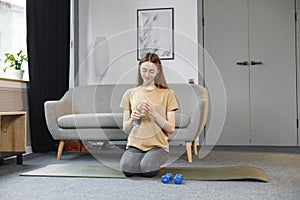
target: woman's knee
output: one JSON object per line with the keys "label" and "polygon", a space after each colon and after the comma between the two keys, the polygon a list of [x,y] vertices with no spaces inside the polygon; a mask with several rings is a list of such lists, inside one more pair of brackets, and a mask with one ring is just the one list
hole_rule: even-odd
{"label": "woman's knee", "polygon": [[155,160],[142,160],[140,164],[140,169],[141,173],[147,173],[149,172],[158,171],[160,168],[159,162],[158,164]]}
{"label": "woman's knee", "polygon": [[146,177],[152,177],[158,174],[158,173],[160,169],[160,167],[159,163],[155,162],[155,160],[152,160],[152,162],[148,160],[149,161],[142,160],[140,164],[140,166],[141,176]]}
{"label": "woman's knee", "polygon": [[120,169],[124,174],[124,172],[129,173],[139,173],[139,167],[136,163],[128,162],[124,162],[120,163]]}
{"label": "woman's knee", "polygon": [[135,152],[135,150],[130,149],[125,152],[124,153],[120,161],[120,169],[122,172],[133,173],[137,173],[141,172],[139,170],[140,159],[141,161],[142,155],[139,153]]}

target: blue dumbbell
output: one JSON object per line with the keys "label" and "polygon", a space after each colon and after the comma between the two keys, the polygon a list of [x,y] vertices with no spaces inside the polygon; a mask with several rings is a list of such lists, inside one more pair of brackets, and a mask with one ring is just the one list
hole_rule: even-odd
{"label": "blue dumbbell", "polygon": [[181,174],[176,174],[175,177],[181,177],[179,178],[183,179],[183,175]]}
{"label": "blue dumbbell", "polygon": [[168,177],[165,175],[163,175],[161,179],[162,183],[166,184],[170,182]]}
{"label": "blue dumbbell", "polygon": [[173,174],[171,173],[166,173],[165,177],[166,176],[167,176],[169,180],[170,183],[173,179]]}
{"label": "blue dumbbell", "polygon": [[183,178],[182,174],[176,174],[175,178],[174,179],[174,183],[177,184],[181,184],[183,180]]}

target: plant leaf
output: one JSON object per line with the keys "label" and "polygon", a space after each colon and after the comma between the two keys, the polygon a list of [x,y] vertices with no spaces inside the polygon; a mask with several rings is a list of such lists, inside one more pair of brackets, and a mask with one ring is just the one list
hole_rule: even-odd
{"label": "plant leaf", "polygon": [[20,50],[17,54],[17,56],[20,56],[22,54],[22,50]]}

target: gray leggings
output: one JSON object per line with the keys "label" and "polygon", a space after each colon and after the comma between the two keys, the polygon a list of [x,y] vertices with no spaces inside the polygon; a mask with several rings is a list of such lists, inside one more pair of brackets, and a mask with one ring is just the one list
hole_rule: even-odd
{"label": "gray leggings", "polygon": [[160,168],[162,164],[166,162],[168,158],[168,152],[164,150],[161,148],[155,148],[145,152],[133,147],[127,149],[122,156],[120,163],[120,169],[127,177],[137,175],[147,177],[152,177],[156,175],[159,171]]}

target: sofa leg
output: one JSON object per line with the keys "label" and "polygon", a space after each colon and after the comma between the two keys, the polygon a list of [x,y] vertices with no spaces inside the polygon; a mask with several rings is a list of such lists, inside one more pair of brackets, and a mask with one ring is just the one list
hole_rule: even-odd
{"label": "sofa leg", "polygon": [[57,155],[57,160],[60,160],[61,158],[64,146],[64,142],[62,139],[59,143]]}
{"label": "sofa leg", "polygon": [[192,143],[188,141],[184,142],[186,143],[186,148],[187,154],[188,162],[192,162]]}
{"label": "sofa leg", "polygon": [[192,144],[193,146],[193,150],[195,155],[198,155],[198,152],[196,140],[194,140]]}

